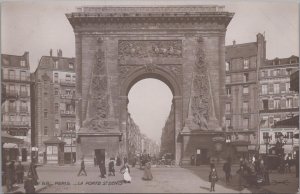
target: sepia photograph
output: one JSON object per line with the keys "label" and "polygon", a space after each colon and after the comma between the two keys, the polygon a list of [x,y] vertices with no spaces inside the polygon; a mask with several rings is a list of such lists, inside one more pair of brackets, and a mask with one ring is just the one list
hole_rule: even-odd
{"label": "sepia photograph", "polygon": [[299,193],[299,2],[295,0],[160,0],[31,0],[5,1],[1,2],[1,137],[2,193],[295,193]]}

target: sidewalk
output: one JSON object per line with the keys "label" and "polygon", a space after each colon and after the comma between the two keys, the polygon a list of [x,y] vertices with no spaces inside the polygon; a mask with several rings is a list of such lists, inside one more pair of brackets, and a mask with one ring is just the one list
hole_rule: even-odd
{"label": "sidewalk", "polygon": [[[7,192],[7,189],[5,185],[2,186],[2,192],[5,193],[16,193],[18,192],[25,193],[24,184],[15,184],[13,188],[13,191]],[[35,188],[36,189],[36,193],[38,193],[47,188],[49,186],[45,185],[36,185]]]}

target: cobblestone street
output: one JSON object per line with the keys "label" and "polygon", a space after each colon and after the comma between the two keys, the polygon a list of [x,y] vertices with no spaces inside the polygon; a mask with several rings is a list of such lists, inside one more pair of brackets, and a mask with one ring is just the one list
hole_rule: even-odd
{"label": "cobblestone street", "polygon": [[[47,182],[51,185],[46,189],[41,192],[44,193],[56,192],[73,193],[97,193],[160,193],[209,193],[210,183],[207,181],[210,167],[206,166],[182,168],[176,167],[168,167],[152,168],[152,172],[154,177],[153,181],[142,181],[143,171],[137,168],[131,168],[132,183],[128,184],[121,183],[122,177],[117,167],[116,172],[116,176],[110,176],[105,179],[101,179],[99,176],[99,171],[98,167],[88,166],[87,171],[88,176],[83,176],[77,177],[79,166],[46,166],[38,168],[40,180],[38,181],[42,184]],[[262,187],[258,189],[247,188],[242,190],[238,190],[237,179],[235,175],[235,166],[232,171],[233,175],[232,183],[229,185],[225,185],[224,174],[220,166],[218,167],[218,171],[220,179],[216,186],[216,193],[245,193],[260,192],[296,193],[298,186],[298,179],[294,178],[294,174],[280,175],[275,173],[271,174],[271,185]]]}

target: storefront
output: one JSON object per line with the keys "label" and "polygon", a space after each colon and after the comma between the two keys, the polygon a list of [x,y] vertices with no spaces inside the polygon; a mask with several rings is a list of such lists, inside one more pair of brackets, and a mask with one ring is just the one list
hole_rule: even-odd
{"label": "storefront", "polygon": [[51,137],[51,138],[45,141],[44,142],[46,148],[45,151],[44,163],[49,164],[56,164],[63,165],[64,163],[64,144],[66,143],[60,140],[56,137]]}

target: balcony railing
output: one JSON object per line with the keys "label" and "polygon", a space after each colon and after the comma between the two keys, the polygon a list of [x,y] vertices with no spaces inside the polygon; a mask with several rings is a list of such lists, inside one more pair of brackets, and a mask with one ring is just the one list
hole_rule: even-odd
{"label": "balcony railing", "polygon": [[19,76],[13,75],[3,74],[3,81],[26,81],[24,82],[30,81],[30,76]]}
{"label": "balcony railing", "polygon": [[29,111],[28,107],[20,107],[20,113],[28,113]]}
{"label": "balcony railing", "polygon": [[61,112],[61,116],[73,116],[71,117],[75,116],[75,111],[61,110],[60,114]]}
{"label": "balcony railing", "polygon": [[6,94],[6,98],[18,98],[18,93],[15,91],[8,91]]}
{"label": "balcony railing", "polygon": [[28,127],[29,125],[29,121],[3,121],[2,124],[2,126],[7,127],[15,127],[13,126],[19,127],[23,126],[24,127]]}
{"label": "balcony railing", "polygon": [[60,80],[60,84],[62,85],[69,86],[75,86],[76,82],[71,80]]}
{"label": "balcony railing", "polygon": [[74,99],[74,96],[70,94],[61,94],[61,98],[64,99]]}
{"label": "balcony railing", "polygon": [[20,97],[26,98],[30,96],[29,95],[28,92],[22,92],[21,90],[20,95]]}

